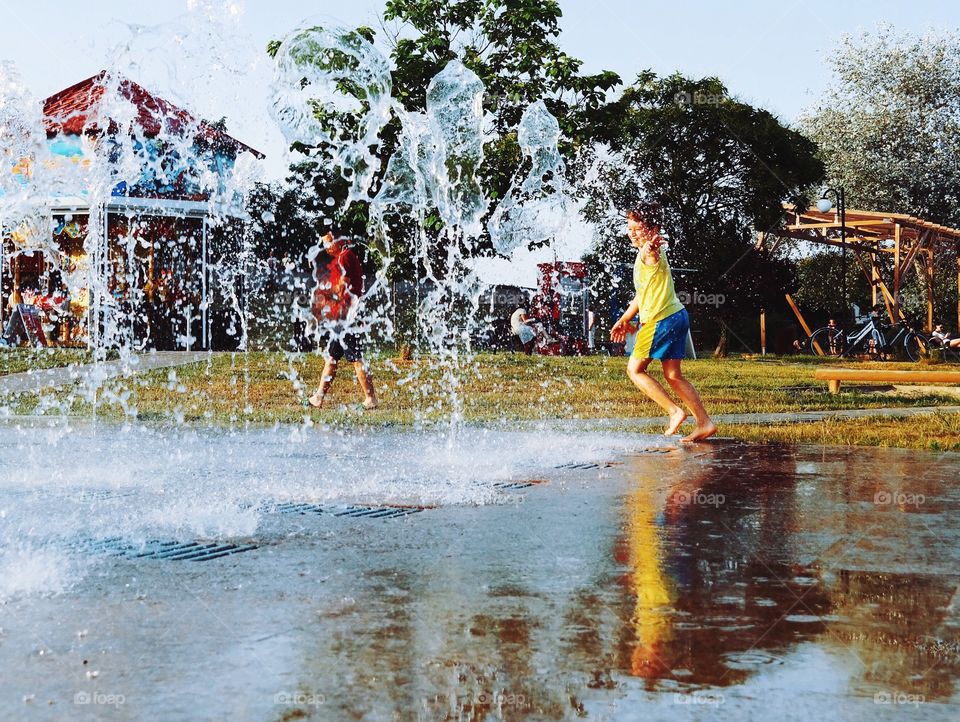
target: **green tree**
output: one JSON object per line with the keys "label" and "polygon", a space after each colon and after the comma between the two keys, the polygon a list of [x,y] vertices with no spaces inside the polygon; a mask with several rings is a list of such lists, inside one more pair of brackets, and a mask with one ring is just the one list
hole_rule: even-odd
{"label": "green tree", "polygon": [[[786,256],[755,249],[755,232],[768,230],[781,220],[784,200],[804,203],[803,192],[822,180],[824,170],[813,143],[798,132],[784,126],[768,112],[732,98],[717,78],[693,80],[677,74],[662,78],[646,71],[606,111],[607,123],[601,136],[608,142],[613,155],[599,163],[599,170],[587,189],[587,216],[601,228],[601,240],[593,259],[597,274],[610,267],[618,277],[604,281],[611,287],[632,282],[620,270],[625,259],[632,260],[623,231],[623,213],[641,201],[658,204],[663,216],[663,227],[670,237],[670,262],[679,270],[678,285],[696,306],[695,310],[711,318],[719,332],[717,354],[725,353],[728,328],[738,335],[738,319],[755,318],[761,307],[782,302],[784,292],[794,288],[792,264]],[[697,298],[712,300],[701,307]]]}
{"label": "green tree", "polygon": [[[409,110],[424,110],[427,83],[451,60],[458,57],[483,81],[487,91],[486,108],[495,114],[495,126],[499,135],[508,136],[518,123],[525,108],[535,100],[544,99],[551,112],[557,117],[566,140],[579,143],[592,141],[592,124],[602,112],[607,92],[621,83],[620,76],[610,71],[587,75],[581,74],[582,61],[563,52],[557,42],[562,11],[557,0],[461,0],[454,2],[439,0],[387,0],[384,21],[399,23],[404,35],[398,29],[392,36],[392,58],[397,66],[394,75],[395,96]],[[514,165],[518,155],[507,154],[508,165]]]}
{"label": "green tree", "polygon": [[[831,317],[842,319],[841,310],[841,301],[837,290],[843,287],[843,266],[839,249],[827,249],[804,256],[797,261],[797,288],[794,297],[806,319],[812,326],[823,325]],[[864,314],[873,300],[870,285],[855,262],[849,260],[846,271],[846,281],[850,303],[859,305]]]}
{"label": "green tree", "polygon": [[831,184],[843,185],[849,207],[913,214],[945,225],[960,226],[960,38],[950,32],[918,36],[885,26],[857,37],[845,37],[831,57],[834,79],[818,104],[800,118],[803,129],[819,144]]}
{"label": "green tree", "polygon": [[[491,212],[521,170],[522,160],[515,129],[525,108],[536,99],[544,99],[551,112],[557,117],[563,132],[563,150],[569,153],[591,142],[603,117],[606,93],[622,82],[617,74],[609,71],[587,75],[579,73],[583,62],[564,53],[557,43],[561,10],[556,0],[462,0],[453,3],[440,0],[387,0],[383,17],[385,28],[394,27],[387,40],[394,66],[393,77],[394,98],[407,110],[424,111],[426,90],[433,77],[456,57],[480,77],[486,88],[485,107],[494,117],[493,136],[485,147],[485,161],[480,173],[492,201]],[[396,148],[400,127],[397,118],[381,132],[380,156],[385,170],[386,161]],[[349,129],[352,123],[346,116],[325,119]],[[375,37],[371,28],[359,28],[356,32],[369,42]],[[350,208],[346,212],[357,218],[363,217],[365,209]],[[275,56],[279,42],[268,43],[268,53]],[[409,269],[398,266],[392,272],[405,275]],[[398,257],[406,257],[402,247],[396,249]],[[343,92],[356,94],[358,90],[344,87]]]}
{"label": "green tree", "polygon": [[[819,145],[831,185],[844,187],[848,207],[908,214],[953,227],[960,226],[960,36],[942,31],[920,36],[883,25],[876,30],[844,38],[831,57],[834,79],[820,101],[800,119],[803,128]],[[955,254],[942,254],[937,262],[937,318],[953,319],[957,289]],[[925,292],[918,274],[910,274],[903,298],[908,312],[920,318],[925,302]],[[887,279],[891,275],[889,259],[880,258]]]}

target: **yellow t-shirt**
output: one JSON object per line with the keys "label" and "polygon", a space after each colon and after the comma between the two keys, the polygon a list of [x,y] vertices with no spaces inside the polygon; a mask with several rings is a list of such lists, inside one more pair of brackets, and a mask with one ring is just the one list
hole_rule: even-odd
{"label": "yellow t-shirt", "polygon": [[676,294],[671,269],[661,248],[657,265],[647,265],[643,263],[640,252],[637,253],[634,269],[634,283],[639,311],[638,319],[641,324],[655,323],[683,309],[683,305]]}

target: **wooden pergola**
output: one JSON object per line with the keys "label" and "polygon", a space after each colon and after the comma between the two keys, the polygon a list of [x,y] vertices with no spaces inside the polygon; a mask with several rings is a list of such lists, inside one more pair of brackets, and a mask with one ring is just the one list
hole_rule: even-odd
{"label": "wooden pergola", "polygon": [[[931,331],[934,323],[934,280],[935,258],[948,253],[956,259],[958,282],[960,287],[960,230],[941,225],[903,214],[845,209],[845,227],[846,245],[872,288],[872,303],[876,306],[882,299],[892,322],[903,318],[900,306],[900,292],[912,268],[924,282],[927,301],[927,328]],[[815,207],[800,211],[793,204],[783,204],[787,218],[780,227],[769,232],[758,234],[757,247],[773,250],[786,238],[839,247],[841,243],[841,222],[835,210],[822,212]],[[883,270],[889,264],[892,268],[892,277],[884,278]],[[960,298],[958,298],[957,317],[960,328]],[[885,253],[891,264],[880,263]]]}

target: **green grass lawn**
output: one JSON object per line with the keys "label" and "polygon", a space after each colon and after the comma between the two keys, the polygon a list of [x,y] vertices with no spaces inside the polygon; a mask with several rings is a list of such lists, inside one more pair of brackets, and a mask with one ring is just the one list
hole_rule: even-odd
{"label": "green grass lawn", "polygon": [[[370,359],[382,406],[372,413],[359,410],[360,392],[350,364],[344,364],[324,410],[307,409],[302,402],[319,381],[323,361],[318,355],[270,353],[230,354],[213,354],[207,362],[170,370],[157,370],[107,383],[99,398],[97,414],[120,419],[134,410],[140,420],[210,423],[215,425],[301,423],[307,418],[315,423],[348,426],[408,425],[444,421],[454,411],[449,388],[456,385],[463,406],[458,410],[467,422],[516,421],[567,419],[626,419],[659,415],[659,409],[640,394],[624,375],[625,359],[608,357],[558,358],[505,353],[477,355],[450,376],[422,361],[405,362],[382,356]],[[807,357],[767,358],[700,359],[683,363],[685,372],[700,391],[711,414],[960,404],[958,399],[931,393],[911,398],[883,395],[849,383],[839,395],[828,394],[825,383],[813,380],[815,366],[839,362]],[[915,420],[866,423],[852,422],[754,427],[726,425],[720,433],[742,437],[841,443],[878,443],[888,438],[897,445],[930,446],[910,429],[919,427],[948,436],[946,449],[956,445],[956,419],[931,425]],[[13,399],[12,411],[89,414],[93,407],[79,396],[66,391]],[[917,364],[844,361],[838,365],[874,368],[917,368]]]}
{"label": "green grass lawn", "polygon": [[928,449],[932,451],[960,451],[960,414],[936,412],[907,418],[892,419],[879,417],[866,417],[855,419],[832,419],[818,422],[768,425],[719,424],[719,434],[745,440],[802,444],[831,445],[852,445]]}

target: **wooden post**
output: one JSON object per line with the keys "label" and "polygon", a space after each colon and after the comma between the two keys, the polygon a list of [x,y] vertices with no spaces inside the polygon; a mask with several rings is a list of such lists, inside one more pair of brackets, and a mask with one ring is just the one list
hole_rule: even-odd
{"label": "wooden post", "polygon": [[892,302],[894,309],[894,316],[900,319],[900,311],[899,304],[901,281],[901,225],[895,223],[894,246],[894,285]]}
{"label": "wooden post", "polygon": [[[879,273],[876,261],[876,253],[870,255],[871,267],[871,278],[872,306],[875,307],[878,303],[878,288],[877,284],[879,280]],[[878,241],[876,245],[880,245]]]}
{"label": "wooden post", "polygon": [[958,292],[957,315],[958,329],[960,329],[960,241],[956,245],[956,259]]}
{"label": "wooden post", "polygon": [[934,253],[931,248],[927,253],[927,260],[925,277],[927,301],[927,329],[928,333],[932,333],[934,326],[934,275],[935,271],[934,262]]}
{"label": "wooden post", "polygon": [[877,299],[878,291],[882,292],[882,295],[891,323],[896,323],[896,317],[894,313],[892,297],[881,279],[877,265],[875,256],[871,254],[871,268],[869,274],[858,252],[853,255],[860,265],[865,274],[870,277],[873,288],[873,296],[874,300],[873,305],[877,305]]}
{"label": "wooden post", "polygon": [[761,309],[760,316],[760,328],[761,350],[761,355],[764,356],[766,355],[766,324],[765,309]]}
{"label": "wooden post", "polygon": [[[806,334],[808,339],[812,336],[812,332],[809,327],[796,304],[789,293],[785,295],[787,302],[797,318]],[[817,342],[813,342],[813,347],[816,354],[822,356],[826,355]]]}

